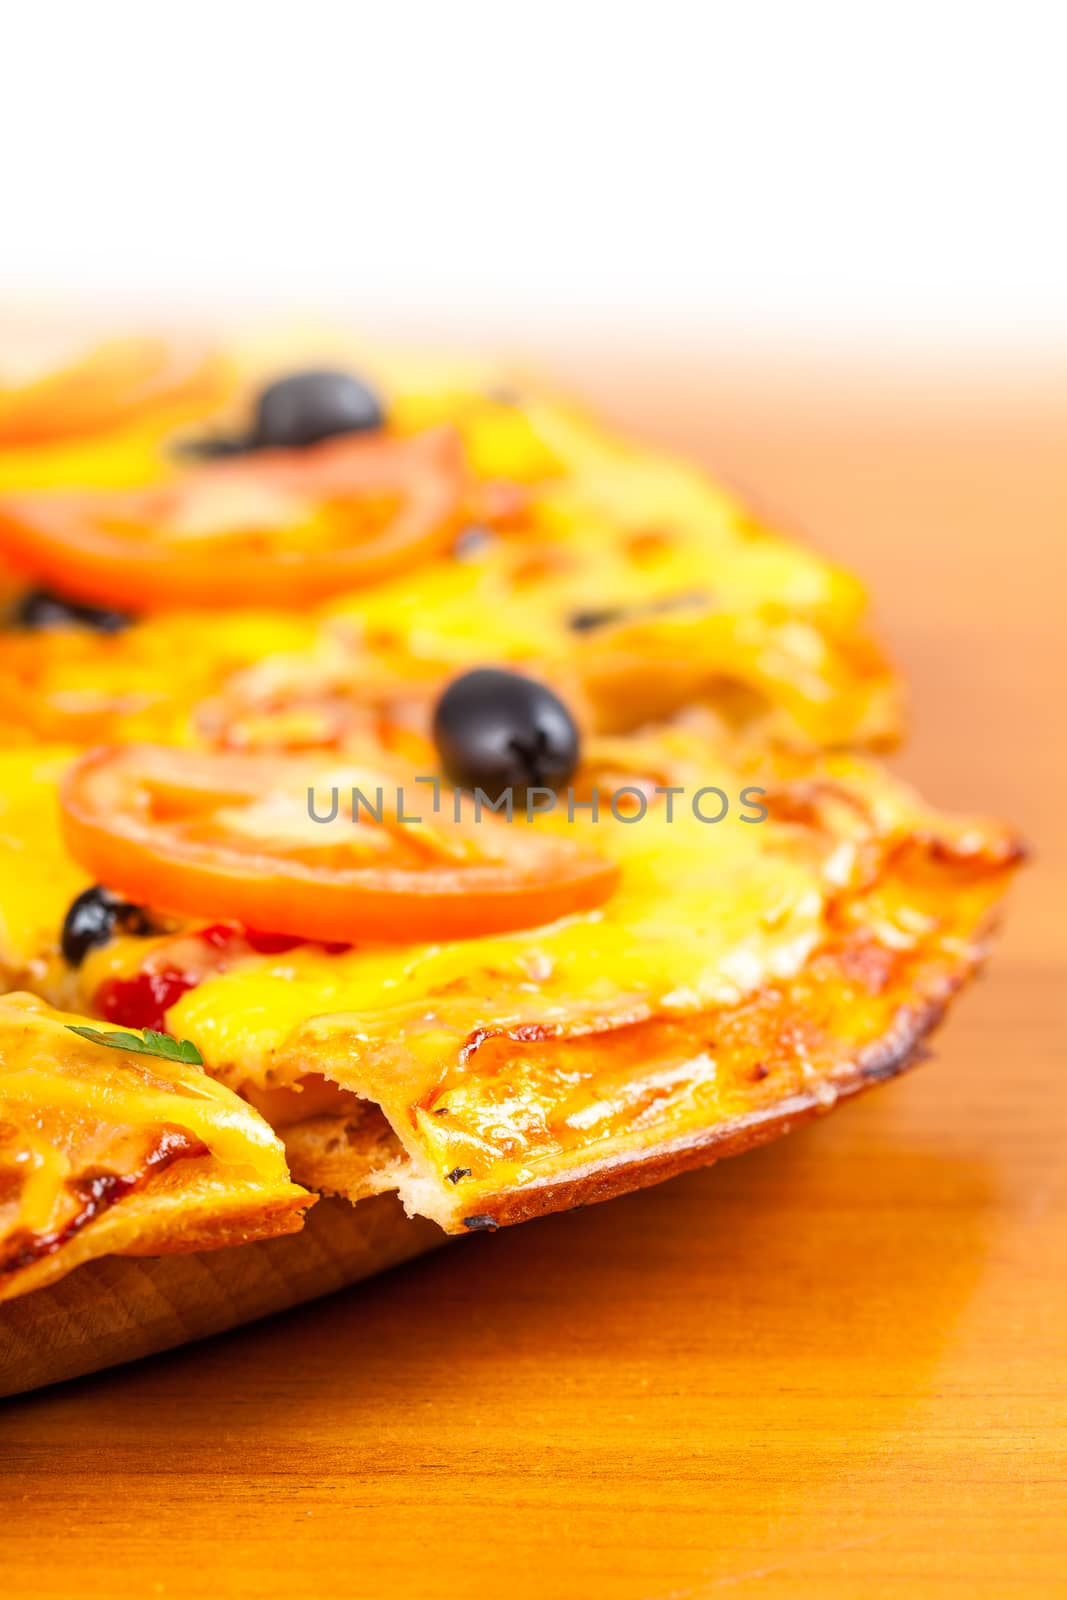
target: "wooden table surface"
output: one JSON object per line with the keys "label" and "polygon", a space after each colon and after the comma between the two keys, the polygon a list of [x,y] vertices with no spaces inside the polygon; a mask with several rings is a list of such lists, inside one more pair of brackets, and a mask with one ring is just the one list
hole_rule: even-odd
{"label": "wooden table surface", "polygon": [[134,1600],[141,1596],[415,1600],[460,1596],[691,1600],[724,1592],[825,1599],[1067,1595],[1067,1124],[1063,1016],[1067,900],[1064,621],[1067,532],[1067,382],[831,383],[808,371],[739,379],[729,362],[601,364],[573,357],[559,368],[621,420],[691,449],[870,580],[885,630],[913,686],[913,737],[899,764],[939,802],[1005,813],[1021,825],[1036,850],[990,972],[954,1012],[929,1065],[775,1146],[618,1202],[467,1242],[311,1308],[138,1366],[7,1403],[0,1413],[0,1565],[6,1594]]}

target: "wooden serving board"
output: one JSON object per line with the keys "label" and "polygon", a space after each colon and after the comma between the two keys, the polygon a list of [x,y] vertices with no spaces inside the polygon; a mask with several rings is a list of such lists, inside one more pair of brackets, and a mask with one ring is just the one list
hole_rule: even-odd
{"label": "wooden serving board", "polygon": [[15,1394],[82,1375],[212,1335],[330,1293],[445,1242],[447,1237],[431,1222],[407,1219],[394,1195],[382,1195],[353,1206],[341,1200],[323,1200],[309,1210],[303,1231],[276,1239],[216,1251],[151,1258],[109,1257],[90,1262],[49,1287],[0,1305],[0,1397]]}

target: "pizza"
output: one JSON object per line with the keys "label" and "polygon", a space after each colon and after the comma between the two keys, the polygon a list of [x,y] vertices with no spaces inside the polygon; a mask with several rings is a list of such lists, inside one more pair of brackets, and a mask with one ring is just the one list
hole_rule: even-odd
{"label": "pizza", "polygon": [[[983,957],[1021,846],[1002,823],[938,815],[871,755],[899,733],[899,683],[870,630],[865,595],[852,576],[767,529],[690,465],[613,436],[567,403],[471,373],[382,361],[372,382],[332,365],[281,374],[236,348],[214,362],[229,378],[194,418],[160,423],[119,482],[129,420],[108,423],[112,482],[80,481],[58,448],[43,487],[13,458],[0,478],[0,549],[17,577],[0,646],[0,980],[39,998],[9,1003],[56,1055],[49,1105],[74,1106],[95,1072],[127,1073],[100,1148],[120,1151],[132,1177],[127,1211],[78,1227],[77,1251],[201,1248],[216,1223],[154,1233],[144,1165],[166,1119],[140,1059],[71,1032],[70,1022],[187,1052],[181,1067],[276,1165],[260,1165],[260,1234],[294,1224],[315,1193],[361,1203],[387,1190],[450,1234],[489,1230],[647,1184],[771,1138],[904,1069]],[[13,1179],[9,1232],[25,1233],[24,1189]],[[60,1125],[55,1144],[73,1173],[83,1170]],[[77,1177],[51,1203],[76,1210]],[[83,1258],[63,1245],[44,1274]],[[215,1187],[218,1216],[245,1203]],[[195,1167],[173,1162],[175,1190]]]}

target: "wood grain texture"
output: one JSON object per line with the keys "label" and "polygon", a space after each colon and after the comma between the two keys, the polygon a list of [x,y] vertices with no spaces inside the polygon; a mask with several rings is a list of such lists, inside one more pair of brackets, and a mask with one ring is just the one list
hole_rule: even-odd
{"label": "wood grain texture", "polygon": [[210,1336],[340,1289],[446,1242],[441,1230],[425,1219],[408,1220],[395,1196],[383,1194],[356,1207],[338,1200],[322,1200],[310,1210],[301,1233],[222,1250],[153,1258],[107,1257],[88,1263],[52,1285],[0,1306],[0,1397],[94,1372]]}
{"label": "wood grain texture", "polygon": [[1035,849],[988,976],[956,1009],[927,1067],[764,1150],[621,1201],[473,1240],[310,1307],[127,1369],[9,1402],[0,1412],[4,1569],[8,1593],[56,1597],[281,1597],[440,1600],[441,1595],[689,1600],[722,1592],[831,1600],[1005,1600],[1064,1595],[1067,1570],[1067,1185],[1062,958],[1067,884],[1063,613],[1067,556],[1067,384],[855,385],[808,371],[740,376],[727,362],[603,362],[570,354],[557,367],[619,419],[701,454],[772,511],[866,574],[913,692],[913,740],[899,765],[941,803],[999,811],[1021,824]]}

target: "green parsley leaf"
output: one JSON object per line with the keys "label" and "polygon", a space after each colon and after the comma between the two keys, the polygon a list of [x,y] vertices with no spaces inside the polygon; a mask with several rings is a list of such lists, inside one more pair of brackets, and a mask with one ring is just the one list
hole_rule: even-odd
{"label": "green parsley leaf", "polygon": [[144,1030],[143,1038],[136,1034],[122,1031],[106,1032],[91,1027],[67,1024],[68,1029],[92,1043],[137,1054],[152,1056],[185,1064],[203,1066],[203,1060],[198,1048],[190,1040],[179,1040],[165,1033],[149,1029]]}

